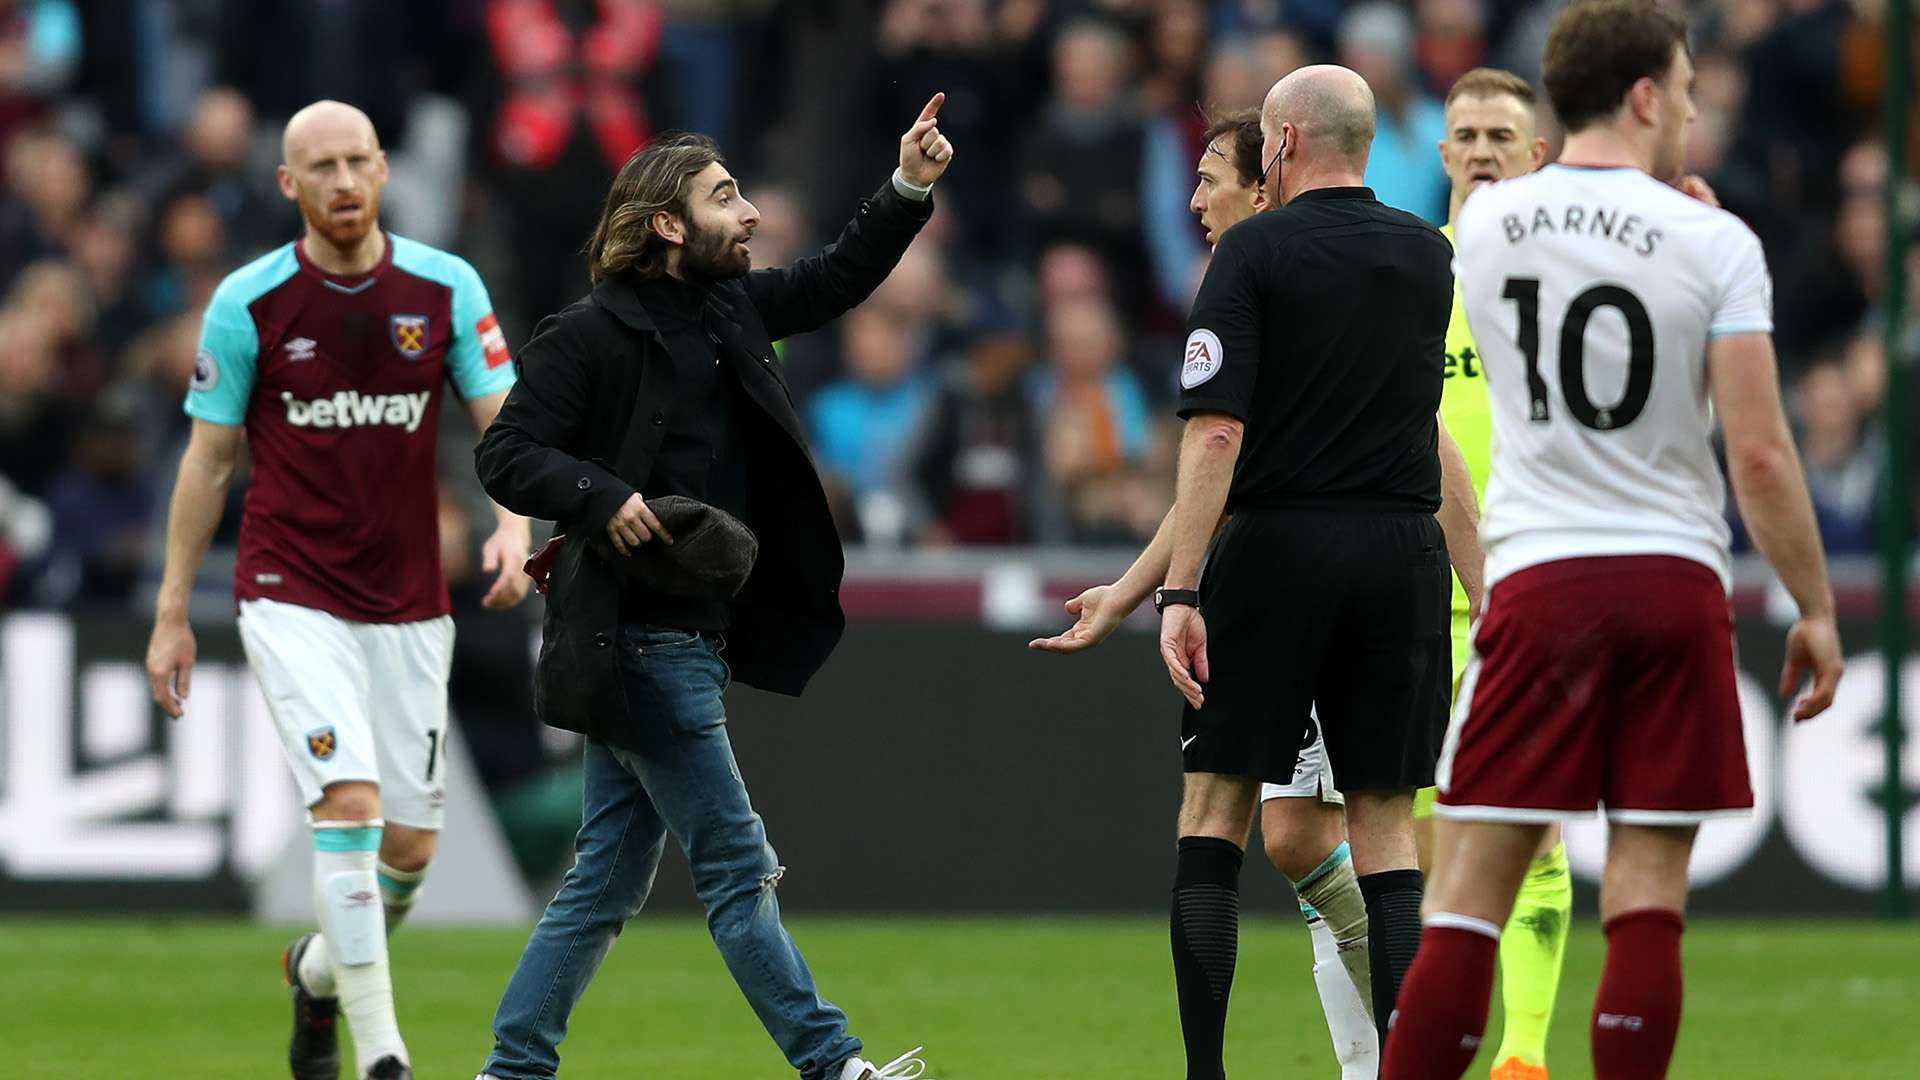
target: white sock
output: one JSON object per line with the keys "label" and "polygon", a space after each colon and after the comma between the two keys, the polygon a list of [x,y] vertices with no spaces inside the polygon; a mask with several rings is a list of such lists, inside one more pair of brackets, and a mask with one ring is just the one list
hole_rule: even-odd
{"label": "white sock", "polygon": [[1338,945],[1325,920],[1316,914],[1308,916],[1308,926],[1313,944],[1315,962],[1312,970],[1343,1080],[1376,1080],[1379,1066],[1378,1038],[1366,998],[1359,993],[1341,960]]}
{"label": "white sock", "polygon": [[1315,956],[1314,977],[1344,1080],[1370,1080],[1377,1075],[1379,1060],[1379,1037],[1372,1017],[1369,927],[1365,901],[1352,866],[1349,843],[1343,842],[1311,873],[1294,885],[1312,936]]}
{"label": "white sock", "polygon": [[1349,844],[1343,841],[1323,861],[1321,865],[1294,886],[1302,904],[1311,907],[1326,923],[1338,951],[1338,956],[1363,1002],[1371,1002],[1372,995],[1368,916],[1364,897],[1359,888],[1352,864]]}
{"label": "white sock", "polygon": [[335,987],[355,1044],[358,1074],[363,1075],[373,1063],[390,1055],[409,1061],[395,1015],[386,943],[385,921],[375,869],[383,824],[377,820],[369,822],[314,822],[316,907],[332,964]]}
{"label": "white sock", "polygon": [[[376,862],[376,874],[382,896],[386,936],[390,938],[410,911],[426,872],[424,868],[418,871],[399,871],[381,860]],[[298,978],[309,994],[323,998],[336,996],[332,955],[325,933],[314,935],[303,954],[298,969]]]}

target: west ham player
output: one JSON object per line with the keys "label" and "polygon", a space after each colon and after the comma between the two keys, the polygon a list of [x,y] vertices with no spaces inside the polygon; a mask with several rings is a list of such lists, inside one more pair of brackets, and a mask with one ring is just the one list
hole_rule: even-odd
{"label": "west ham player", "polygon": [[[321,932],[297,939],[282,961],[296,1004],[291,1064],[295,1080],[338,1077],[336,1009],[344,1011],[354,1036],[359,1076],[386,1080],[413,1075],[394,1013],[385,938],[413,904],[443,821],[442,756],[453,629],[437,539],[435,447],[443,384],[450,380],[478,430],[490,423],[513,381],[513,370],[484,286],[465,260],[380,230],[376,219],[388,165],[368,117],[348,105],[322,101],[297,112],[285,128],[279,185],[306,218],[305,236],[233,272],[219,285],[205,314],[199,356],[185,406],[194,423],[171,503],[166,564],[147,661],[154,697],[171,717],[181,717],[188,699],[196,643],[186,615],[191,588],[219,519],[243,435],[255,461],[242,524],[235,587],[243,645],[270,707],[313,824],[315,898]],[[483,546],[483,567],[499,575],[485,599],[488,608],[507,609],[525,597],[528,522],[496,507],[499,526]]]}
{"label": "west ham player", "polygon": [[[1558,824],[1549,826],[1521,887],[1515,909],[1500,943],[1501,990],[1505,1015],[1501,1045],[1493,1060],[1492,1080],[1547,1080],[1545,1045],[1563,962],[1572,905],[1571,878]],[[1441,230],[1451,240],[1463,203],[1479,186],[1528,174],[1543,165],[1547,147],[1536,131],[1534,90],[1523,78],[1505,71],[1480,67],[1460,77],[1446,99],[1446,137],[1438,146],[1451,186],[1449,224]],[[1448,334],[1441,413],[1466,461],[1479,500],[1484,498],[1491,453],[1491,416],[1485,370],[1468,324],[1458,279]],[[1481,557],[1455,550],[1452,633],[1455,677],[1463,673],[1470,650],[1470,627],[1481,585]],[[1423,856],[1431,851],[1431,820],[1435,791],[1429,787],[1416,797],[1415,822]]]}
{"label": "west ham player", "polygon": [[1724,491],[1709,437],[1718,416],[1740,514],[1800,609],[1787,638],[1781,693],[1792,695],[1809,672],[1813,683],[1791,710],[1802,721],[1829,706],[1843,666],[1820,540],[1780,398],[1771,332],[1770,279],[1758,239],[1733,216],[1676,189],[1692,107],[1685,19],[1649,0],[1583,0],[1558,14],[1546,45],[1543,81],[1569,133],[1560,164],[1480,190],[1463,206],[1456,239],[1466,306],[1493,390],[1494,464],[1482,528],[1490,590],[1440,770],[1436,863],[1422,947],[1401,995],[1381,1076],[1390,1080],[1460,1077],[1473,1058],[1484,1028],[1500,929],[1549,823],[1605,808],[1610,837],[1600,905],[1609,947],[1593,1018],[1592,1047],[1597,1080],[1664,1077],[1677,1038],[1682,992],[1680,945],[1690,852],[1699,821],[1752,808],[1733,664]]}

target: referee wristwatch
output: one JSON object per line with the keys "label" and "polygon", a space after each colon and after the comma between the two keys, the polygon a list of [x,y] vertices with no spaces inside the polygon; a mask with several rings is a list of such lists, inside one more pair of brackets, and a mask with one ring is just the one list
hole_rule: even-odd
{"label": "referee wristwatch", "polygon": [[1173,589],[1161,587],[1155,590],[1153,597],[1153,605],[1157,614],[1163,613],[1167,607],[1182,605],[1199,608],[1199,592],[1193,589]]}

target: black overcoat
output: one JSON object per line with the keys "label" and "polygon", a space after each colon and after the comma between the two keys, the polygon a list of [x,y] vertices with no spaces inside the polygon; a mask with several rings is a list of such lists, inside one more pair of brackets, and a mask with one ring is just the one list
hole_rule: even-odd
{"label": "black overcoat", "polygon": [[[844,572],[843,552],[798,414],[775,359],[772,341],[816,329],[860,303],[887,277],[932,211],[932,202],[905,199],[889,184],[865,200],[834,243],[788,268],[758,270],[716,286],[710,295],[710,320],[721,362],[732,365],[750,402],[740,419],[746,454],[748,504],[744,519],[760,540],[759,562],[732,604],[725,656],[739,682],[796,696],[828,657],[845,628],[837,592]],[[519,379],[475,449],[477,470],[485,490],[502,507],[531,518],[550,520],[578,540],[598,534],[650,473],[674,402],[672,358],[629,279],[602,280],[588,296],[542,321],[516,360]],[[622,595],[613,567],[584,542],[569,542],[551,574],[536,681],[536,705],[543,722],[623,747],[636,744],[616,659]],[[630,421],[645,424],[623,459]]]}

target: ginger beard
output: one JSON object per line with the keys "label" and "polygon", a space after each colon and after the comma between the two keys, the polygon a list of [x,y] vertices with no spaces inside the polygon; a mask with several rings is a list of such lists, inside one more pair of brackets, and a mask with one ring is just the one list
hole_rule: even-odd
{"label": "ginger beard", "polygon": [[364,182],[364,190],[353,192],[338,192],[330,182],[322,185],[323,190],[311,190],[296,177],[294,182],[302,215],[308,227],[334,248],[343,252],[355,249],[377,224],[380,203],[381,185],[371,180]]}

